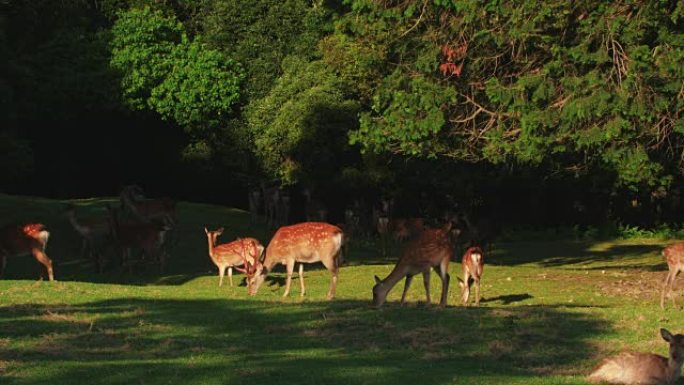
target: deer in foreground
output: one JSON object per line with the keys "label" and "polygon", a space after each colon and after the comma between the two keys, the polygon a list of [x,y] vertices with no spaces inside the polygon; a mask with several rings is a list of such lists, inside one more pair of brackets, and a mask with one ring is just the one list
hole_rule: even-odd
{"label": "deer in foreground", "polygon": [[668,273],[664,281],[661,296],[660,305],[663,310],[665,308],[664,303],[666,295],[671,298],[673,307],[676,307],[675,299],[672,293],[674,282],[681,270],[684,269],[684,243],[675,243],[664,248],[661,253],[668,265]]}
{"label": "deer in foreground", "polygon": [[433,267],[442,280],[442,288],[440,306],[445,307],[447,302],[447,297],[450,278],[448,271],[448,266],[454,251],[453,246],[452,235],[458,235],[459,229],[452,229],[452,223],[448,222],[441,228],[436,229],[426,228],[414,239],[410,241],[396,265],[390,274],[383,280],[375,276],[376,284],[373,288],[373,304],[378,308],[383,305],[389,292],[401,279],[406,278],[401,300],[402,306],[414,275],[422,273],[425,287],[427,304],[431,304],[430,293],[430,271]]}
{"label": "deer in foreground", "polygon": [[260,286],[264,281],[267,275],[277,263],[286,264],[287,276],[284,297],[288,296],[290,290],[292,275],[294,271],[295,263],[299,262],[300,296],[305,296],[305,289],[303,273],[303,263],[309,263],[322,262],[332,276],[330,288],[327,294],[328,299],[334,298],[336,290],[338,269],[340,262],[340,254],[344,236],[343,232],[339,227],[323,222],[304,222],[298,224],[280,227],[267,246],[263,259],[258,265],[254,283],[251,287],[250,295],[256,294]]}
{"label": "deer in foreground", "polygon": [[109,213],[109,221],[110,229],[113,239],[119,250],[121,263],[122,266],[128,264],[129,270],[131,269],[131,256],[134,249],[140,249],[145,256],[148,256],[159,263],[160,272],[164,271],[166,263],[166,254],[162,247],[165,241],[165,235],[171,228],[157,223],[137,222],[120,222],[118,216],[118,210],[107,203],[106,207]]}
{"label": "deer in foreground", "polygon": [[95,262],[97,271],[102,273],[102,262],[101,247],[107,239],[109,235],[109,228],[107,218],[86,220],[77,218],[74,205],[69,203],[66,208],[66,216],[72,226],[81,237],[82,241],[80,256],[83,257],[86,252]]}
{"label": "deer in foreground", "polygon": [[[8,224],[0,228],[0,256],[1,262],[0,271],[0,275],[4,274],[7,262],[7,258],[11,257],[31,254],[41,264],[45,267],[50,281],[54,281],[54,276],[52,262],[45,252],[50,233],[46,230],[44,225],[37,223],[31,223],[29,224]],[[41,268],[40,275],[40,279],[43,280],[43,271]]]}
{"label": "deer in foreground", "polygon": [[219,271],[219,286],[222,286],[224,275],[227,268],[228,276],[231,288],[233,286],[232,273],[234,267],[247,264],[246,262],[253,265],[256,264],[263,251],[264,248],[259,241],[253,238],[244,238],[228,243],[217,245],[217,239],[223,232],[225,228],[222,227],[214,231],[210,231],[205,227],[204,229],[208,239],[209,255],[212,261],[217,267]]}
{"label": "deer in foreground", "polygon": [[462,258],[463,281],[459,277],[459,284],[461,288],[461,301],[464,306],[468,306],[468,303],[471,284],[475,283],[476,292],[475,301],[475,305],[479,307],[480,299],[480,281],[483,271],[483,253],[481,247],[471,247],[467,249]]}
{"label": "deer in foreground", "polygon": [[660,332],[663,339],[669,343],[669,357],[665,357],[651,353],[631,352],[626,352],[604,359],[592,372],[586,379],[592,383],[604,383],[634,385],[674,385],[681,375],[681,367],[684,360],[684,335],[680,334],[673,335],[667,330],[661,327]]}
{"label": "deer in foreground", "polygon": [[123,188],[120,194],[121,207],[126,210],[132,213],[135,218],[144,222],[157,221],[163,224],[173,226],[176,224],[176,202],[169,198],[155,199],[145,199],[141,188],[136,185],[131,185]]}

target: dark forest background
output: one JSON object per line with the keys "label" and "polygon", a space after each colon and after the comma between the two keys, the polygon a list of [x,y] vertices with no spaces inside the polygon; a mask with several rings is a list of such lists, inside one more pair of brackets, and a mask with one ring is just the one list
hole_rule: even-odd
{"label": "dark forest background", "polygon": [[411,215],[457,207],[509,226],[626,225],[649,227],[682,222],[681,200],[684,121],[684,6],[678,1],[548,1],[435,1],[187,0],[0,0],[0,190],[6,193],[62,198],[116,195],[123,185],[136,183],[149,195],[247,208],[247,190],[261,181],[278,180],[296,192],[307,186],[332,208],[331,215],[339,221],[344,207],[361,197],[372,202],[383,196],[394,197],[399,211]]}

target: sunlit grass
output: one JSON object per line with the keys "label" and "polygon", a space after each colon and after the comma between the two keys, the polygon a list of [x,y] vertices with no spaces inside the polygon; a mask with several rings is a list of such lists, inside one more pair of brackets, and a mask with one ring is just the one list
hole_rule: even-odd
{"label": "sunlit grass", "polygon": [[[426,308],[422,279],[415,280],[404,307],[398,306],[403,281],[394,288],[382,310],[373,309],[370,304],[373,275],[385,276],[392,269],[399,247],[392,247],[389,259],[382,259],[373,242],[357,240],[340,272],[337,299],[325,301],[331,275],[319,265],[305,266],[306,297],[299,297],[299,282],[294,282],[289,298],[282,298],[282,268],[255,297],[248,296],[240,275],[234,277],[237,285],[218,287],[217,271],[209,260],[203,227],[226,227],[223,242],[251,234],[267,244],[269,233],[262,225],[251,226],[247,214],[236,209],[180,203],[181,238],[172,253],[169,271],[162,277],[150,266],[130,274],[113,271],[96,275],[90,262],[78,258],[80,242],[62,214],[63,202],[1,196],[0,213],[7,219],[30,219],[43,221],[52,233],[47,252],[55,262],[56,282],[38,282],[36,264],[29,257],[10,259],[5,279],[0,280],[0,379],[2,384],[70,384],[79,383],[140,384],[325,384],[582,384],[585,373],[604,355],[629,348],[666,354],[666,344],[658,335],[659,326],[684,333],[681,310],[660,310],[658,303],[660,286],[666,268],[659,253],[665,240],[629,240],[594,242],[551,241],[499,243],[485,261],[481,308],[460,307],[456,276],[460,274],[460,262],[451,264],[452,281],[446,310],[435,306],[440,294],[439,279],[433,274],[431,289],[433,306]],[[78,200],[79,214],[102,215],[102,203],[113,199]]]}

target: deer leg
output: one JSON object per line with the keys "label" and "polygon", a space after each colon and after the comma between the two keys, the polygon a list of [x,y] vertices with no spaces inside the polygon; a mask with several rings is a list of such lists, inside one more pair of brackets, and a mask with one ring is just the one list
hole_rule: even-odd
{"label": "deer leg", "polygon": [[285,292],[284,291],[283,297],[287,297],[289,294],[291,284],[292,276],[294,269],[295,262],[294,259],[290,259],[292,260],[288,260],[286,265],[287,273]]}
{"label": "deer leg", "polygon": [[223,286],[222,285],[225,272],[225,266],[220,266],[218,267],[219,273],[219,287]]}
{"label": "deer leg", "polygon": [[467,269],[464,273],[462,288],[462,292],[461,299],[462,303],[464,306],[468,306],[468,302],[470,289],[470,275]]}
{"label": "deer leg", "polygon": [[233,268],[234,267],[230,266],[228,268],[228,274],[230,286],[233,287]]}
{"label": "deer leg", "polygon": [[430,275],[430,270],[429,268],[424,272],[423,273],[423,281],[425,289],[426,297],[426,304],[429,306],[431,304],[430,291],[430,279],[431,273]]}
{"label": "deer leg", "polygon": [[[35,248],[32,252],[37,261],[45,267],[47,271],[50,282],[54,280],[54,276],[53,271],[52,262],[43,251]],[[41,280],[43,276],[41,268]]]}
{"label": "deer leg", "polygon": [[672,271],[670,269],[667,274],[665,280],[664,280],[661,294],[660,305],[661,309],[665,310],[664,303],[666,293],[668,289],[669,283],[671,279],[672,275]]}
{"label": "deer leg", "polygon": [[299,268],[299,272],[300,288],[301,290],[299,295],[303,297],[305,294],[304,275],[304,264],[302,263],[300,263]]}
{"label": "deer leg", "polygon": [[330,300],[334,298],[336,293],[336,288],[338,276],[338,269],[334,258],[330,259],[331,260],[321,261],[324,265],[332,275],[331,280],[331,284],[329,290],[327,294],[327,299]]}
{"label": "deer leg", "polygon": [[478,306],[479,306],[480,302],[480,277],[477,277],[475,280],[476,298],[475,305]]}
{"label": "deer leg", "polygon": [[448,290],[450,281],[450,277],[448,271],[449,257],[442,260],[439,266],[439,273],[442,283],[442,289],[440,301],[440,307],[446,307],[448,294]]}
{"label": "deer leg", "polygon": [[405,280],[405,284],[401,299],[400,304],[402,305],[404,304],[406,295],[410,287],[411,283],[413,279],[413,275],[407,275]]}
{"label": "deer leg", "polygon": [[672,302],[672,306],[676,308],[676,304],[675,297],[673,293],[674,284],[676,279],[679,274],[680,270],[678,269],[673,272],[673,274],[669,286],[668,294],[670,297]]}

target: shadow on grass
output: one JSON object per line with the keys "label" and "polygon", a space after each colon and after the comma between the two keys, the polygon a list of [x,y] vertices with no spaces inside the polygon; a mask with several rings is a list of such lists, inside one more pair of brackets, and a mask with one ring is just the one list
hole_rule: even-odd
{"label": "shadow on grass", "polygon": [[487,263],[495,265],[512,266],[529,263],[535,263],[543,267],[575,267],[585,269],[635,268],[649,270],[661,270],[665,263],[659,259],[657,263],[644,260],[649,255],[659,255],[663,245],[614,245],[602,250],[592,250],[594,243],[586,242],[559,241],[551,243],[544,242],[534,243],[519,243],[505,244],[486,259]]}
{"label": "shadow on grass", "polygon": [[481,303],[501,302],[502,305],[508,305],[516,302],[520,302],[529,299],[533,298],[533,296],[527,293],[522,294],[518,294],[502,295],[494,297],[488,298],[482,298]]}
{"label": "shadow on grass", "polygon": [[406,308],[390,304],[380,310],[372,309],[366,301],[305,302],[299,305],[237,300],[155,300],[122,298],[76,305],[40,305],[28,304],[0,307],[0,362],[5,362],[3,384],[48,383],[53,385],[80,383],[97,378],[97,383],[116,384],[218,383],[259,384],[286,383],[313,384],[404,384],[493,383],[502,381],[523,383],[550,374],[578,373],[593,350],[585,341],[607,331],[608,324],[578,312],[552,307]]}

